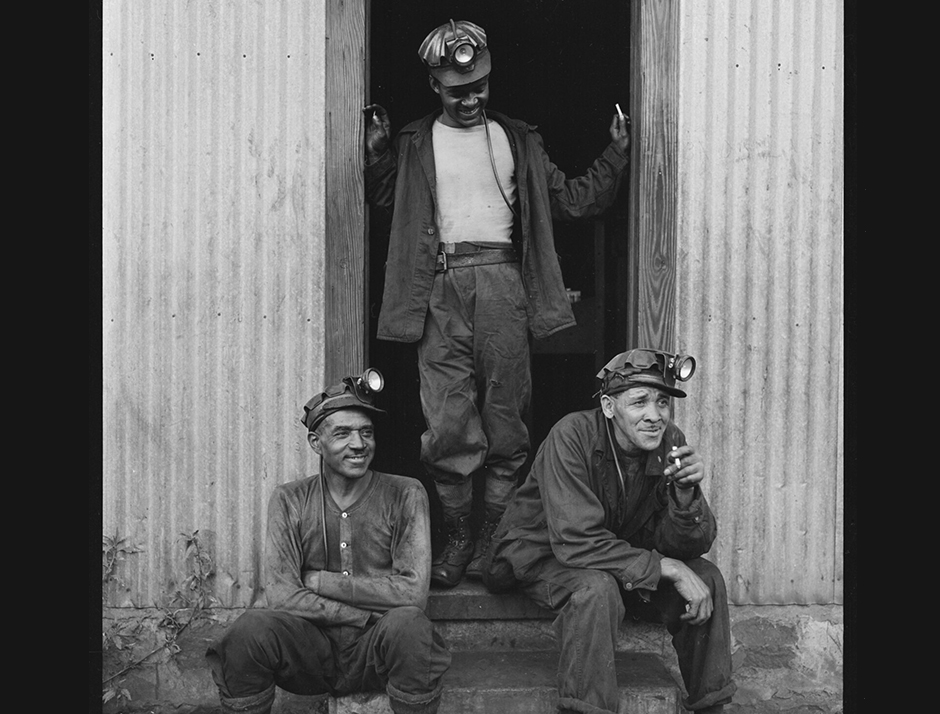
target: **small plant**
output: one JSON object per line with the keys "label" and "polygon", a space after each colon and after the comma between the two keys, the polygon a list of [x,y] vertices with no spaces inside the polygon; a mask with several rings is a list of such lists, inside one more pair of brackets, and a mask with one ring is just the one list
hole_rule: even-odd
{"label": "small plant", "polygon": [[110,685],[103,690],[102,697],[102,703],[107,703],[112,700],[116,699],[118,702],[123,701],[129,702],[132,698],[128,690],[118,685]]}
{"label": "small plant", "polygon": [[[113,648],[123,653],[127,652],[137,639],[141,626],[140,621],[132,620],[123,622],[113,622],[103,631],[102,646],[103,651]],[[102,693],[102,702],[106,703],[113,700],[120,701],[131,701],[130,692],[122,686],[123,681],[111,683],[105,683]]]}
{"label": "small plant", "polygon": [[[113,682],[127,672],[139,666],[159,651],[164,650],[172,657],[181,650],[176,640],[189,625],[202,616],[206,610],[222,603],[211,594],[209,582],[214,573],[214,563],[209,553],[204,549],[199,537],[199,529],[189,533],[180,533],[180,539],[185,545],[185,557],[188,574],[169,597],[169,607],[158,607],[161,617],[156,627],[163,635],[163,642],[151,651],[103,681],[102,702],[131,698],[129,692]],[[103,583],[114,579],[114,571],[117,563],[127,555],[141,550],[126,544],[126,538],[103,536]],[[129,646],[139,633],[140,623],[113,623],[103,634],[103,648],[113,647],[121,651]]]}
{"label": "small plant", "polygon": [[137,640],[141,627],[141,622],[134,620],[124,620],[126,621],[113,622],[103,631],[102,642],[102,647],[104,651],[112,647],[120,651],[131,645]]}
{"label": "small plant", "polygon": [[114,536],[103,536],[102,545],[102,583],[106,583],[117,580],[114,574],[118,563],[124,559],[126,555],[142,552],[142,549],[135,546],[127,545],[127,538],[120,538],[116,532]]}
{"label": "small plant", "polygon": [[[117,532],[112,536],[102,536],[102,595],[103,605],[106,600],[105,586],[112,582],[121,583],[121,579],[116,574],[118,565],[127,555],[143,552],[140,548],[129,544],[126,538],[121,538]],[[110,649],[115,649],[125,657],[129,657],[129,651],[138,637],[142,624],[138,621],[130,620],[122,622],[112,622],[102,631],[102,651],[106,652]],[[102,698],[103,704],[113,700],[122,701],[131,701],[131,696],[128,690],[122,686],[122,682],[110,683],[130,668],[126,668],[103,683]]]}
{"label": "small plant", "polygon": [[220,605],[220,601],[211,594],[211,590],[208,583],[210,579],[214,574],[214,564],[211,557],[202,547],[198,529],[190,533],[181,533],[180,538],[185,544],[185,556],[188,567],[189,574],[183,581],[180,588],[174,592],[170,603],[193,609],[193,617],[199,616],[204,609]]}
{"label": "small plant", "polygon": [[164,643],[161,647],[165,648],[170,655],[175,655],[180,651],[180,647],[176,642],[177,637],[184,631],[192,619],[192,614],[187,620],[182,620],[181,618],[185,612],[186,608],[172,610],[168,608],[160,607],[159,609],[162,615],[161,619],[157,624],[157,629],[163,633],[164,637]]}

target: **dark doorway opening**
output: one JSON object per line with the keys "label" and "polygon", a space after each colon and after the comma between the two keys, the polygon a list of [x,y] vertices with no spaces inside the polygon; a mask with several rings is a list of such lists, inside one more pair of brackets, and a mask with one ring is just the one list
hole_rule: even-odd
{"label": "dark doorway opening", "polygon": [[[369,21],[369,100],[383,105],[389,113],[394,133],[407,123],[440,108],[439,100],[429,87],[426,72],[416,52],[426,34],[451,18],[471,20],[485,29],[492,56],[489,108],[537,126],[551,160],[570,178],[582,175],[610,142],[609,127],[617,102],[626,114],[630,103],[630,4],[621,0],[515,0],[511,2],[450,2],[446,0],[410,0],[406,3],[371,2]],[[609,357],[626,348],[627,304],[627,182],[625,177],[616,204],[599,219],[570,223],[554,222],[555,242],[566,286],[580,300],[572,303],[579,326],[532,343],[533,397],[529,419],[533,455],[553,424],[566,413],[595,406],[596,373]],[[382,211],[369,212],[369,361],[386,375],[386,388],[381,400],[392,414],[381,429],[376,468],[421,478],[431,495],[432,517],[438,523],[435,491],[418,460],[420,437],[425,427],[419,399],[415,346],[376,340],[376,324],[381,304],[390,222]]]}

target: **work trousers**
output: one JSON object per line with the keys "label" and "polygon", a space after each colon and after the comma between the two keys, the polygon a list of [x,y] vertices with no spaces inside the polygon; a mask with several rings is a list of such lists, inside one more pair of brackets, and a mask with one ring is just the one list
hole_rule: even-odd
{"label": "work trousers", "polygon": [[695,710],[729,702],[736,688],[731,679],[730,625],[724,580],[718,568],[707,560],[696,558],[685,563],[702,579],[712,592],[715,609],[708,621],[700,625],[689,625],[678,618],[685,613],[685,601],[671,584],[661,579],[657,590],[650,593],[650,603],[643,603],[636,593],[625,591],[613,575],[604,571],[551,566],[540,575],[540,580],[524,586],[524,592],[538,603],[556,612],[555,628],[560,648],[558,683],[560,710],[596,714],[617,714],[619,696],[614,660],[618,629],[628,608],[633,612],[652,608],[666,625],[678,657],[678,662],[688,696],[682,702],[687,709]]}
{"label": "work trousers", "polygon": [[[442,685],[441,678],[450,665],[451,655],[422,609],[415,607],[399,607],[389,611],[373,625],[362,628],[347,626],[321,627],[290,613],[264,609],[252,609],[243,613],[219,639],[209,647],[206,656],[223,705],[232,711],[268,712],[276,686],[293,693],[305,695],[326,694],[341,695],[353,692],[386,691],[395,714],[434,714],[438,709]],[[260,699],[268,700],[267,708],[251,708]]]}
{"label": "work trousers", "polygon": [[439,491],[447,518],[470,513],[472,474],[482,469],[488,481],[502,482],[487,488],[487,508],[499,514],[503,511],[517,472],[526,460],[530,443],[524,418],[530,402],[531,384],[526,303],[518,262],[480,266],[453,268],[435,276],[422,338],[417,348],[420,379],[420,396],[427,429],[421,438],[421,460],[438,485],[459,487]]}

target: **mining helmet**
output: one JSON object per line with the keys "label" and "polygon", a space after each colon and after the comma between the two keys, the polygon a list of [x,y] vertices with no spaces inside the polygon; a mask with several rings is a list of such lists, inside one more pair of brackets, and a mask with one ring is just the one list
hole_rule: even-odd
{"label": "mining helmet", "polygon": [[312,432],[330,413],[349,408],[355,408],[378,414],[386,414],[385,410],[377,408],[374,404],[374,395],[384,388],[384,379],[378,370],[369,367],[358,377],[346,377],[339,383],[330,387],[307,402],[304,407],[304,415],[300,421]]}
{"label": "mining helmet", "polygon": [[596,376],[602,383],[599,394],[614,395],[633,387],[648,386],[655,387],[675,397],[686,397],[686,393],[675,386],[677,381],[685,382],[695,373],[696,360],[689,355],[675,354],[647,348],[639,348],[618,354],[606,364]]}
{"label": "mining helmet", "polygon": [[431,75],[444,86],[457,86],[471,83],[489,74],[491,67],[490,53],[487,47],[485,31],[474,23],[467,21],[455,21],[451,20],[430,33],[421,44],[418,53]]}

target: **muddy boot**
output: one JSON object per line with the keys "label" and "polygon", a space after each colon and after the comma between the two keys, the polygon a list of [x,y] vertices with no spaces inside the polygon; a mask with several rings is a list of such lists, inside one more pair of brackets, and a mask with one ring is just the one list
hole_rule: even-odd
{"label": "muddy boot", "polygon": [[431,577],[431,582],[442,587],[451,588],[457,585],[463,577],[465,569],[473,556],[474,546],[469,525],[469,515],[445,520],[445,525],[447,536],[447,543],[442,553],[432,562]]}
{"label": "muddy boot", "polygon": [[486,553],[492,540],[492,537],[500,521],[501,514],[492,516],[488,514],[485,519],[475,542],[473,556],[465,571],[468,578],[480,579],[482,576],[482,564]]}
{"label": "muddy boot", "polygon": [[489,472],[486,479],[484,502],[485,506],[485,517],[475,543],[473,557],[466,571],[466,576],[478,579],[482,577],[482,563],[489,547],[494,533],[507,506],[515,491],[515,481],[495,477]]}

